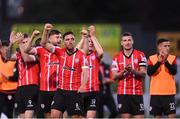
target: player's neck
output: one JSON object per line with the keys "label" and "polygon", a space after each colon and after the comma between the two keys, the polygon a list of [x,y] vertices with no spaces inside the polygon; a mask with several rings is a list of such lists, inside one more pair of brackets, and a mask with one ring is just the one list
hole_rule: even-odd
{"label": "player's neck", "polygon": [[132,53],[133,52],[133,48],[129,49],[123,49],[124,54],[129,57]]}
{"label": "player's neck", "polygon": [[75,53],[73,52],[77,49],[76,48],[68,49],[67,47],[66,51],[70,54]]}

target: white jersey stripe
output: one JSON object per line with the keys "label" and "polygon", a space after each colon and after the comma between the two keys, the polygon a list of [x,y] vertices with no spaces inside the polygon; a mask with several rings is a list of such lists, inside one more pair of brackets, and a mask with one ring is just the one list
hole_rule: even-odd
{"label": "white jersey stripe", "polygon": [[46,78],[47,86],[47,91],[49,91],[50,90],[49,81],[50,68],[50,65],[49,65],[51,61],[50,59],[51,55],[51,53],[49,53],[48,57],[48,61],[47,66],[48,64],[48,68],[47,72],[48,70],[47,75],[47,80]]}
{"label": "white jersey stripe", "polygon": [[64,77],[63,78],[64,74],[64,67],[66,63],[66,57],[67,57],[65,53],[65,57],[64,60],[65,58],[62,69],[62,73],[61,78],[62,76],[61,85],[61,89],[63,89]]}
{"label": "white jersey stripe", "polygon": [[[124,94],[126,94],[126,78],[124,78]],[[123,56],[124,68],[126,67],[126,62],[124,54]]]}
{"label": "white jersey stripe", "polygon": [[29,84],[28,79],[28,72],[27,63],[25,63],[26,73],[26,84],[28,85]]}
{"label": "white jersey stripe", "polygon": [[[135,75],[133,73],[133,95],[135,95],[135,77],[134,79]],[[131,60],[132,67],[134,70],[134,55],[132,53]]]}
{"label": "white jersey stripe", "polygon": [[18,78],[19,82],[20,87],[22,84],[21,80],[22,82],[22,69],[20,61],[19,63],[20,65],[19,66],[20,72],[19,70],[19,75],[20,81]]}
{"label": "white jersey stripe", "polygon": [[[70,90],[72,90],[72,82],[73,78],[72,80],[73,75],[73,71],[71,71],[70,78]],[[74,53],[72,63],[72,67],[70,68],[74,69],[74,62],[76,54],[77,53]]]}
{"label": "white jersey stripe", "polygon": [[58,76],[59,72],[59,65],[61,64],[57,64],[56,67],[56,89],[58,85],[58,79],[59,81],[58,77],[59,79],[59,74]]}
{"label": "white jersey stripe", "polygon": [[[86,59],[84,55],[83,56],[83,67],[81,68],[86,67],[87,67],[86,64]],[[84,79],[83,75],[85,74],[81,73],[81,83],[82,85],[82,81],[84,80],[83,77]],[[87,73],[87,75],[88,75],[88,74]]]}
{"label": "white jersey stripe", "polygon": [[[89,79],[89,83],[90,93],[92,91],[91,87],[92,89],[92,69],[93,68],[89,67],[90,71]],[[91,67],[92,65],[92,60],[91,59],[92,59],[90,55],[90,65]]]}

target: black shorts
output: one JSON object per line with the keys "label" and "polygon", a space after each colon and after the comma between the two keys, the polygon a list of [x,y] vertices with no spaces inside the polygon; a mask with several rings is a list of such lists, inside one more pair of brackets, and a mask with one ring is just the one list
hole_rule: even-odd
{"label": "black shorts", "polygon": [[51,109],[56,109],[62,112],[64,112],[66,109],[69,116],[76,115],[82,115],[83,111],[82,113],[82,109],[81,94],[79,93],[76,92],[78,91],[70,91],[58,89],[57,90],[54,97],[51,107]]}
{"label": "black shorts", "polygon": [[83,110],[85,113],[89,110],[97,110],[99,98],[99,92],[86,92],[81,94],[82,96]]}
{"label": "black shorts", "polygon": [[39,94],[38,103],[38,107],[37,111],[39,111],[43,113],[47,113],[51,111],[51,104],[53,100],[55,93],[55,91],[40,91]]}
{"label": "black shorts", "polygon": [[175,114],[176,112],[175,99],[174,95],[151,95],[150,106],[150,114],[156,116],[160,115],[164,115]]}
{"label": "black shorts", "polygon": [[39,87],[36,85],[24,85],[26,86],[21,86],[17,88],[15,96],[15,107],[17,110],[18,114],[24,113],[27,110],[35,110],[35,109],[37,105],[38,95],[39,91]]}
{"label": "black shorts", "polygon": [[129,113],[133,115],[144,115],[144,109],[143,96],[141,95],[118,95],[117,99],[118,101],[118,109],[120,114]]}

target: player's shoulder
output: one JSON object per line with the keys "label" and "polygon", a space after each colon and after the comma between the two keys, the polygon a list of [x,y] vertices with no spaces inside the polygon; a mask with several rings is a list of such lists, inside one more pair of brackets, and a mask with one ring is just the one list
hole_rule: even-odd
{"label": "player's shoulder", "polygon": [[78,54],[84,55],[86,53],[81,49],[76,49]]}
{"label": "player's shoulder", "polygon": [[121,56],[122,54],[123,56],[123,51],[122,50],[120,51],[116,54],[115,54],[114,58],[117,57]]}
{"label": "player's shoulder", "polygon": [[36,47],[33,48],[40,49],[45,49],[41,46],[38,46]]}
{"label": "player's shoulder", "polygon": [[65,48],[63,48],[56,46],[55,49],[60,52],[65,52],[66,51]]}

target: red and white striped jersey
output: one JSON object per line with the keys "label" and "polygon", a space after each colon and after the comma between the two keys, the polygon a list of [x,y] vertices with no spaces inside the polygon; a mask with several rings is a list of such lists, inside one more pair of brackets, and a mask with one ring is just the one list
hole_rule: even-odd
{"label": "red and white striped jersey", "polygon": [[63,90],[77,91],[79,88],[81,84],[82,76],[82,68],[86,66],[87,68],[86,62],[86,58],[85,54],[81,51],[77,49],[76,50],[73,54],[67,54],[69,53],[65,50],[67,49],[60,49],[56,47],[54,51],[54,52],[57,56],[60,62],[60,76],[58,89],[59,88]]}
{"label": "red and white striped jersey", "polygon": [[39,71],[39,67],[37,62],[36,61],[32,62],[24,62],[22,56],[20,52],[17,52],[16,55],[18,63],[18,69],[19,73],[18,82],[18,86],[21,86],[34,84],[38,85]]}
{"label": "red and white striped jersey", "polygon": [[88,62],[88,80],[85,87],[85,92],[99,91],[99,75],[98,77],[99,73],[100,64],[100,60],[97,56],[97,54],[95,51],[93,52],[86,57]]}
{"label": "red and white striped jersey", "polygon": [[[124,52],[122,51],[121,51],[114,57],[112,65],[112,71],[116,71],[120,72],[122,70],[129,64],[131,64],[132,68],[136,70],[140,70],[138,69],[142,66],[146,66],[147,61],[145,56],[143,52],[139,51],[134,49],[132,53],[129,57],[125,56]],[[142,84],[143,86],[142,78],[138,77],[135,77],[135,75],[131,73],[126,73],[125,75],[124,73],[124,78],[119,80],[118,83],[118,94],[131,95],[142,95],[143,93],[143,89]]]}
{"label": "red and white striped jersey", "polygon": [[39,57],[40,65],[40,90],[43,91],[56,91],[58,84],[59,65],[59,61],[56,55],[51,53],[44,48],[42,47],[36,47],[35,50],[36,48],[36,53]]}

